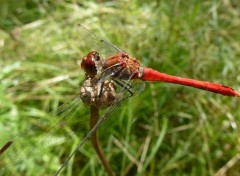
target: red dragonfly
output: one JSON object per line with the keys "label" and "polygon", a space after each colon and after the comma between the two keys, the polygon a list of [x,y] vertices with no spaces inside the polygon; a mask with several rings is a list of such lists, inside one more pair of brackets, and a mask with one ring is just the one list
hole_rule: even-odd
{"label": "red dragonfly", "polygon": [[[121,52],[109,57],[102,66],[102,75],[100,76],[106,77],[106,75],[110,75],[111,79],[131,80],[138,79],[145,81],[151,81],[166,82],[183,85],[192,87],[228,96],[233,96],[240,97],[240,93],[230,87],[224,85],[202,81],[186,78],[168,75],[164,73],[162,73],[150,68],[144,68],[140,66],[140,62],[134,57],[129,57],[128,53]],[[95,63],[99,56],[99,53],[95,51],[91,51],[87,56],[82,59],[81,67],[84,69],[87,74],[95,76],[97,73],[97,67]]]}
{"label": "red dragonfly", "polygon": [[[141,67],[140,62],[135,58],[130,56],[125,52],[113,45],[103,40],[99,39],[99,41],[108,44],[118,51],[120,51],[110,56],[106,59],[102,58],[98,51],[93,51],[89,52],[86,56],[82,58],[81,67],[85,72],[87,76],[93,78],[97,84],[103,82],[108,79],[113,80],[113,82],[119,85],[126,92],[124,96],[120,98],[115,102],[110,101],[111,107],[115,108],[122,100],[132,96],[133,94],[139,92],[133,89],[137,86],[137,90],[141,90],[142,85],[136,84],[136,80],[166,82],[183,85],[192,87],[204,90],[223,95],[227,96],[240,97],[240,93],[230,87],[224,85],[202,81],[186,78],[168,75],[164,73],[159,72],[153,69]],[[67,163],[76,152],[85,142],[97,129],[104,120],[108,117],[108,113],[102,117],[98,122],[91,130],[88,134],[77,147],[76,149],[65,162],[62,166],[57,173],[59,173],[61,170]],[[97,105],[101,107],[98,102]],[[98,37],[93,34],[96,38]]]}
{"label": "red dragonfly", "polygon": [[[240,97],[240,93],[230,87],[219,84],[179,77],[165,74],[149,68],[142,67],[139,61],[135,58],[130,56],[125,52],[114,45],[111,44],[104,40],[100,39],[82,25],[80,25],[81,33],[86,32],[89,38],[88,42],[92,45],[97,43],[96,49],[89,52],[86,56],[82,58],[81,66],[86,74],[86,80],[81,88],[81,97],[85,103],[94,105],[100,107],[107,107],[104,113],[97,123],[77,146],[73,152],[69,156],[64,159],[64,162],[54,175],[58,175],[61,171],[69,162],[72,157],[78,152],[81,147],[92,135],[98,128],[123,101],[143,90],[145,81],[151,81],[166,82],[188,86],[228,96],[233,96]],[[9,149],[4,148],[3,159],[12,167],[16,162],[12,160],[17,160],[18,164],[25,158],[10,149],[14,143],[18,145],[23,143],[18,141],[16,138],[16,142],[12,141],[10,142]],[[78,97],[71,103],[63,105],[58,111],[58,112],[50,116],[56,116],[60,115],[63,120],[53,120],[53,124],[58,125],[63,122],[68,123],[66,118],[73,107],[77,107],[80,98]],[[51,132],[47,134],[41,135],[37,141],[41,141],[47,138]],[[109,94],[105,94],[108,89],[110,86],[112,98],[109,98]],[[104,50],[109,47],[110,52]],[[10,163],[8,160],[10,155]],[[93,92],[98,92],[92,94]]]}

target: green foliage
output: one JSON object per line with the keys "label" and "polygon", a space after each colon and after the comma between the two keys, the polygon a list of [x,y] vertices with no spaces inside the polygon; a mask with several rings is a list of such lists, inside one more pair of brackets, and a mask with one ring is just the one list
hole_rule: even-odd
{"label": "green foliage", "polygon": [[[77,63],[88,51],[80,47],[86,41],[82,40],[77,24],[83,24],[93,31],[99,36],[126,50],[129,54],[139,59],[144,65],[169,74],[216,82],[231,86],[239,90],[240,56],[240,3],[236,1],[225,0],[187,1],[180,0],[170,1],[93,1],[60,0],[56,1],[38,0],[31,1],[23,0],[17,5],[13,0],[0,2],[0,140],[0,146],[17,135],[24,129],[31,127],[36,119],[46,120],[52,125],[51,120],[47,119],[47,112],[54,110],[62,103],[72,99],[79,93],[79,86],[85,75]],[[226,97],[186,87],[161,83],[147,83],[145,91],[127,102],[105,122],[99,130],[100,141],[114,171],[119,175],[213,175],[240,152],[240,143],[239,132],[240,118],[239,99]],[[87,132],[87,128],[88,120],[87,107],[84,107],[83,115],[78,117],[79,110],[75,108],[72,114],[71,127],[63,127],[67,135],[73,139],[72,143],[62,143],[53,150],[46,149],[41,159],[29,153],[25,166],[30,168],[25,175],[43,175],[59,167],[62,162],[63,156],[68,156]],[[64,171],[64,175],[104,175],[104,171],[88,141]],[[227,170],[227,175],[240,175],[239,162]],[[34,138],[27,138],[24,142],[30,147],[38,148],[38,144]],[[16,175],[20,172],[10,171],[12,175]],[[56,138],[57,130],[50,137]],[[49,125],[46,130],[54,127]]]}

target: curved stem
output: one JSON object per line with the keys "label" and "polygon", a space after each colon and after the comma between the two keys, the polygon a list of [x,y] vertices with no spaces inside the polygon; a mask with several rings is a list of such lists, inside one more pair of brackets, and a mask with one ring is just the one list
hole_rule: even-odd
{"label": "curved stem", "polygon": [[[97,131],[96,133],[95,131],[91,137],[91,141],[94,148],[106,171],[108,175],[109,176],[113,176],[115,175],[108,161],[107,160],[105,155],[100,146],[97,135]],[[90,128],[92,129],[94,127],[98,120],[99,116],[99,108],[94,106],[90,106]]]}

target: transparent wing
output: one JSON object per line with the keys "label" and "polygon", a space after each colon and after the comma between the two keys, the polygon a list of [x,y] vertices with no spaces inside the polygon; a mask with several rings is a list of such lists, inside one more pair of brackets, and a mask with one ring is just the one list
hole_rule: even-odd
{"label": "transparent wing", "polygon": [[[144,86],[144,82],[137,80],[131,80],[131,76],[127,79],[121,79],[121,72],[118,77],[115,77],[113,81],[117,88],[117,96],[114,102],[107,108],[101,111],[101,117],[97,124],[93,127],[89,133],[87,134],[88,124],[88,120],[85,120],[89,117],[88,108],[84,108],[79,96],[73,100],[59,107],[57,111],[49,114],[51,115],[29,119],[29,125],[19,132],[21,133],[15,137],[9,137],[4,140],[0,140],[0,151],[2,146],[5,146],[5,151],[0,152],[0,175],[12,175],[17,173],[21,175],[41,175],[52,174],[57,171],[59,172],[65,167],[68,162],[85,142],[112,113],[127,99],[143,90]],[[107,42],[97,37],[90,31],[83,26],[79,24],[79,34],[81,39],[79,40],[78,47],[89,52],[89,51],[94,50],[98,51],[105,58],[122,50]],[[83,139],[72,153],[70,152],[73,145],[71,144],[78,142],[78,138]],[[41,173],[41,167],[47,168],[48,173]],[[65,147],[63,152],[61,145]],[[84,53],[80,55],[85,55],[88,53]],[[7,147],[6,148],[7,144],[12,144]],[[83,138],[84,133],[87,135]],[[51,157],[48,153],[52,153]],[[59,166],[63,163],[60,169]],[[30,144],[32,140],[32,145]]]}
{"label": "transparent wing", "polygon": [[86,55],[91,51],[98,51],[98,52],[102,57],[103,58],[107,58],[110,56],[119,52],[123,52],[123,50],[112,44],[106,40],[99,38],[90,30],[81,24],[78,24],[77,33],[79,35],[75,37],[78,39],[79,43],[76,44],[79,49],[80,47],[82,54],[80,55],[84,56]]}
{"label": "transparent wing", "polygon": [[[0,140],[0,148],[6,144],[11,143],[0,155],[0,175],[12,175],[17,173],[21,175],[45,175],[48,173],[41,173],[41,167],[48,168],[49,173],[54,173],[59,166],[59,155],[65,151],[61,151],[61,145],[66,146],[66,150],[67,152],[67,147],[71,147],[71,144],[76,140],[78,140],[78,137],[73,126],[78,120],[78,129],[86,132],[88,128],[87,123],[83,121],[86,120],[86,116],[88,115],[88,109],[84,108],[79,96],[75,98],[75,99],[60,106],[57,111],[51,112],[49,115],[36,118],[29,118],[29,122],[27,127],[24,127],[24,130],[20,130],[19,134],[15,137],[14,136],[3,139],[5,140]],[[1,131],[4,129],[0,129],[1,134],[6,133],[6,131]],[[47,155],[50,153],[54,154],[51,156]],[[46,152],[48,151],[54,151],[52,152]],[[49,163],[53,163],[50,165]]]}
{"label": "transparent wing", "polygon": [[[29,123],[29,127],[16,137],[14,138],[9,138],[1,143],[0,144],[0,148],[9,142],[13,142],[0,156],[0,175],[11,175],[17,173],[21,175],[43,175],[55,173],[59,168],[60,162],[64,163],[61,168],[65,167],[69,160],[98,128],[125,100],[143,90],[145,84],[141,81],[135,80],[117,80],[122,83],[116,83],[117,89],[117,98],[110,106],[102,111],[102,117],[91,131],[83,139],[83,133],[88,131],[88,108],[83,108],[80,97],[76,97],[73,101],[68,102],[60,106],[57,111],[50,113],[50,115],[44,118],[35,119],[33,123]],[[78,138],[82,138],[82,141],[71,155],[67,154],[72,144],[78,140]],[[42,167],[48,168],[49,172],[44,174],[40,172]],[[47,151],[53,151],[53,156],[46,155]],[[76,128],[73,127],[77,120],[78,124],[77,128],[79,133],[76,132]],[[65,150],[61,152],[61,145],[67,146]],[[33,145],[28,145],[31,140]],[[52,164],[56,159],[56,165]],[[49,165],[50,161],[52,165]]]}
{"label": "transparent wing", "polygon": [[[56,176],[65,168],[68,163],[72,158],[79,150],[81,147],[93,134],[112,113],[118,108],[119,108],[122,103],[129,98],[138,94],[145,88],[145,84],[143,81],[139,80],[132,80],[131,78],[133,75],[130,76],[128,80],[122,80],[121,77],[123,75],[119,74],[119,76],[115,78],[115,81],[114,81],[117,88],[117,96],[115,100],[105,111],[101,117],[96,124],[90,131],[77,146],[75,150],[69,155],[62,165],[54,175]],[[122,70],[122,72],[125,72],[125,70]]]}

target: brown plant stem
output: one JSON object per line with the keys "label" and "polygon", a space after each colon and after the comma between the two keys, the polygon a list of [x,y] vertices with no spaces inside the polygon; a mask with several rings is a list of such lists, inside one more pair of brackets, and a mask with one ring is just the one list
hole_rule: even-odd
{"label": "brown plant stem", "polygon": [[6,150],[12,145],[13,141],[9,141],[1,148],[0,149],[0,153],[1,155],[4,151],[5,153],[5,149]]}
{"label": "brown plant stem", "polygon": [[[97,131],[96,133],[95,131],[91,137],[91,141],[94,148],[106,171],[108,175],[109,176],[113,176],[115,175],[108,161],[107,160],[105,155],[103,151],[100,146],[97,135]],[[99,116],[99,108],[94,106],[90,106],[90,128],[92,129],[94,127],[98,120]]]}

